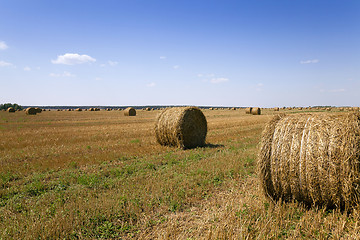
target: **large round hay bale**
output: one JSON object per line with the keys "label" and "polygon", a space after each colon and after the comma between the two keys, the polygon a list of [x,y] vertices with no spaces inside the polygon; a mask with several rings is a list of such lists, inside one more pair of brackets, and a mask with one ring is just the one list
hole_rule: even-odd
{"label": "large round hay bale", "polygon": [[25,110],[25,111],[27,115],[36,115],[38,111],[34,108],[32,107],[30,107]]}
{"label": "large round hay bale", "polygon": [[304,114],[276,116],[267,124],[263,132],[258,160],[259,177],[265,194],[273,200],[289,200],[293,199],[303,202],[308,205],[312,205],[345,209],[360,203],[360,168],[359,164],[360,150],[360,115],[353,113],[342,113],[332,114],[320,113],[318,114]]}
{"label": "large round hay bale", "polygon": [[196,107],[176,107],[172,108],[168,108],[164,110],[158,115],[157,120],[155,126],[155,133],[157,142],[163,145],[173,146],[185,149],[188,148],[192,148],[205,145],[205,141],[207,132],[207,122],[206,118],[200,109]]}
{"label": "large round hay bale", "polygon": [[261,109],[257,107],[256,108],[252,108],[251,110],[251,114],[254,115],[261,115]]}
{"label": "large round hay bale", "polygon": [[245,109],[245,113],[247,114],[251,114],[252,108],[253,107],[249,107]]}
{"label": "large round hay bale", "polygon": [[37,113],[41,113],[42,111],[42,109],[37,107],[35,108],[36,112]]}
{"label": "large round hay bale", "polygon": [[9,107],[7,110],[7,112],[12,113],[16,112],[14,111],[16,110],[12,107]]}
{"label": "large round hay bale", "polygon": [[136,110],[134,108],[130,107],[126,108],[124,111],[124,115],[127,116],[136,116]]}
{"label": "large round hay bale", "polygon": [[77,109],[74,110],[76,111],[82,111],[82,109],[81,108],[77,108]]}
{"label": "large round hay bale", "polygon": [[274,110],[275,111],[279,111],[280,110],[279,107],[275,107]]}

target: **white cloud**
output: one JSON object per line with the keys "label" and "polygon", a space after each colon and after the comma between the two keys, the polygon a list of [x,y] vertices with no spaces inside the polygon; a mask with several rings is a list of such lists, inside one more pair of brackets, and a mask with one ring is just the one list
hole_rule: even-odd
{"label": "white cloud", "polygon": [[61,74],[50,73],[49,76],[51,77],[76,77],[76,75],[70,73],[70,72],[65,71]]}
{"label": "white cloud", "polygon": [[317,63],[320,61],[317,59],[311,59],[313,60],[308,60],[300,61],[301,64],[310,64]]}
{"label": "white cloud", "polygon": [[9,67],[13,66],[13,64],[8,62],[2,61],[0,61],[0,67]]}
{"label": "white cloud", "polygon": [[173,68],[175,69],[179,69],[181,67],[178,65],[174,65]]}
{"label": "white cloud", "polygon": [[59,55],[56,60],[52,60],[50,61],[54,64],[60,64],[71,65],[87,63],[96,61],[97,60],[87,55],[81,55],[74,53],[67,53],[63,55]]}
{"label": "white cloud", "polygon": [[163,60],[167,58],[166,56],[160,56],[160,59]]}
{"label": "white cloud", "polygon": [[147,83],[147,87],[153,87],[157,84],[153,82],[152,82],[148,84]]}
{"label": "white cloud", "polygon": [[0,41],[0,50],[4,50],[8,48],[7,44],[3,41]]}
{"label": "white cloud", "polygon": [[110,61],[109,59],[108,64],[111,66],[115,66],[119,63],[115,61]]}
{"label": "white cloud", "polygon": [[31,71],[31,68],[27,66],[25,68],[24,66],[24,71]]}
{"label": "white cloud", "polygon": [[347,90],[343,88],[338,88],[340,89],[320,89],[320,92],[324,92],[335,93],[344,92]]}
{"label": "white cloud", "polygon": [[229,79],[227,78],[213,78],[212,80],[211,78],[211,83],[214,83],[215,84],[229,81]]}

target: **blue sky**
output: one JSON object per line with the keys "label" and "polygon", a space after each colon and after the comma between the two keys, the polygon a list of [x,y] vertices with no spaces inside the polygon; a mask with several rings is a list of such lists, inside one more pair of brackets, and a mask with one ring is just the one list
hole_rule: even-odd
{"label": "blue sky", "polygon": [[13,102],[23,105],[181,105],[252,106],[270,107],[277,106],[343,105],[360,106],[359,90],[360,84],[360,0],[275,0],[228,1],[210,0],[173,1],[167,0],[75,0],[50,1],[42,0],[0,0],[0,84],[1,88],[0,103]]}

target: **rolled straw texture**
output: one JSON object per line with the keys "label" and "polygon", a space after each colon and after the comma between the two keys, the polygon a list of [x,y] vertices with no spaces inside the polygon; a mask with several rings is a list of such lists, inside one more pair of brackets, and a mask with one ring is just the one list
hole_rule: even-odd
{"label": "rolled straw texture", "polygon": [[124,111],[124,115],[127,116],[136,116],[136,110],[134,108],[130,107],[126,108]]}
{"label": "rolled straw texture", "polygon": [[31,107],[30,107],[25,110],[27,115],[36,115],[37,111],[35,108]]}
{"label": "rolled straw texture", "polygon": [[257,107],[256,108],[252,108],[251,110],[251,114],[254,115],[261,115],[261,109]]}
{"label": "rolled straw texture", "polygon": [[200,109],[196,107],[176,107],[172,108],[168,108],[164,110],[158,115],[157,120],[155,126],[155,133],[157,142],[163,145],[173,146],[185,149],[188,148],[192,148],[205,145],[205,141],[207,133],[207,122],[206,118]]}
{"label": "rolled straw texture", "polygon": [[274,200],[289,200],[294,199],[310,205],[343,208],[347,209],[359,203],[360,189],[359,151],[360,147],[360,124],[359,115],[354,113],[350,114],[345,113],[331,114],[320,113],[316,114],[280,115],[274,117],[266,126],[263,132],[258,160],[258,171],[262,187],[266,195]]}
{"label": "rolled straw texture", "polygon": [[253,107],[249,107],[245,109],[245,113],[247,114],[251,114],[252,108]]}

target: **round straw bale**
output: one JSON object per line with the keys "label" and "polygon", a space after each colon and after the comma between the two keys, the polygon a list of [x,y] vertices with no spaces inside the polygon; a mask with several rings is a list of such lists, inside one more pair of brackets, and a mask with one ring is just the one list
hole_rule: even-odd
{"label": "round straw bale", "polygon": [[82,111],[82,109],[81,108],[77,108],[77,109],[74,110],[76,111]]}
{"label": "round straw bale", "polygon": [[37,110],[35,108],[31,107],[30,107],[25,110],[25,111],[27,115],[36,115],[37,114]]}
{"label": "round straw bale", "polygon": [[37,113],[41,113],[42,111],[42,109],[37,107],[35,108],[36,112]]}
{"label": "round straw bale", "polygon": [[9,107],[7,110],[7,112],[11,113],[10,112],[12,113],[16,111],[15,110],[13,107]]}
{"label": "round straw bale", "polygon": [[127,116],[136,116],[136,110],[134,108],[130,107],[126,108],[124,111],[124,115]]}
{"label": "round straw bale", "polygon": [[196,107],[176,107],[172,108],[168,108],[164,110],[158,115],[157,120],[155,126],[155,133],[158,144],[165,145],[173,146],[185,149],[188,148],[192,148],[205,145],[205,141],[207,132],[207,123],[206,119],[204,115],[200,109]]}
{"label": "round straw bale", "polygon": [[251,114],[252,107],[249,107],[245,109],[245,113],[247,114]]}
{"label": "round straw bale", "polygon": [[279,107],[275,107],[274,110],[275,111],[279,111]]}
{"label": "round straw bale", "polygon": [[261,185],[266,195],[274,200],[289,200],[294,199],[310,206],[316,205],[325,207],[347,209],[360,203],[360,168],[359,164],[360,150],[360,115],[355,113],[341,113],[333,114],[320,113],[316,114],[277,115],[267,124],[262,134],[261,144],[258,159],[258,171]]}
{"label": "round straw bale", "polygon": [[251,113],[253,115],[261,115],[261,109],[257,107],[256,108],[252,108]]}

